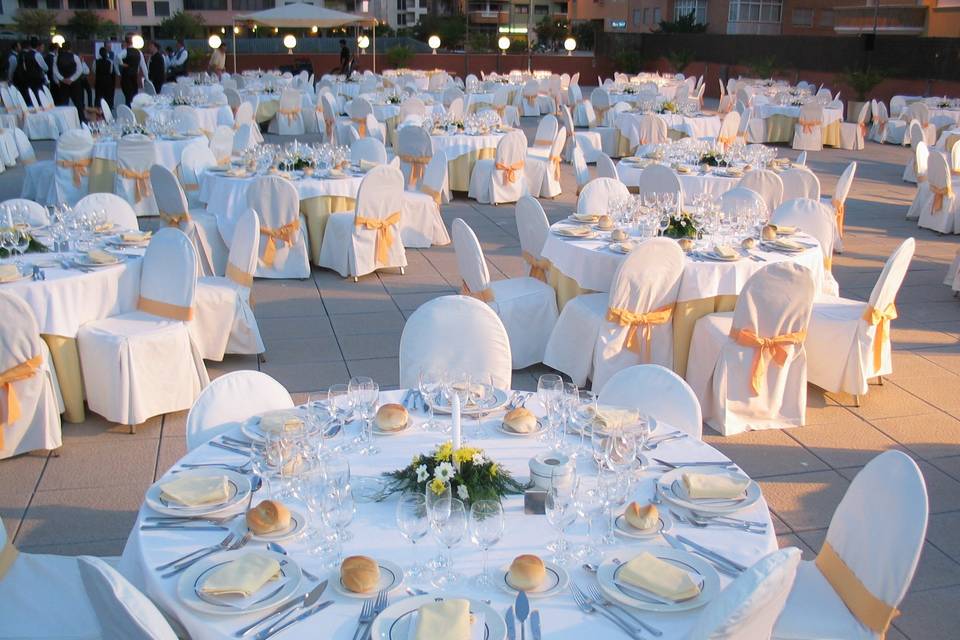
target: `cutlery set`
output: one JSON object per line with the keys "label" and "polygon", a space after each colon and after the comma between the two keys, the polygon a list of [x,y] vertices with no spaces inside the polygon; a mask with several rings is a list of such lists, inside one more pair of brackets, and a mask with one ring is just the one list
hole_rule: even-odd
{"label": "cutlery set", "polygon": [[539,610],[531,610],[529,600],[525,592],[519,590],[515,603],[507,609],[504,618],[506,625],[508,640],[517,640],[517,622],[520,627],[520,640],[526,640],[526,631],[528,618],[532,640],[541,640],[542,636],[541,621]]}

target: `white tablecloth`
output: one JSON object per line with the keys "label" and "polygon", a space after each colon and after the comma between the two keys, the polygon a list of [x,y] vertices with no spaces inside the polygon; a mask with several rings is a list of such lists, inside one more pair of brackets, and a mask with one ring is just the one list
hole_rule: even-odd
{"label": "white tablecloth", "polygon": [[[229,106],[225,105],[219,105],[194,107],[197,117],[199,125],[203,131],[212,133],[220,124],[231,126],[233,121],[232,112]],[[174,107],[154,105],[145,108],[144,110],[148,117],[154,117],[158,115],[162,115],[168,118],[173,118]]]}
{"label": "white tablecloth", "polygon": [[[183,149],[193,142],[200,141],[206,143],[207,139],[204,135],[174,140],[166,139],[154,139],[155,157],[155,162],[173,171],[179,164]],[[117,141],[113,139],[101,139],[94,142],[93,155],[94,159],[103,159],[116,162],[117,158]]]}
{"label": "white tablecloth", "polygon": [[483,149],[495,149],[501,138],[506,134],[500,133],[481,135],[468,135],[464,134],[450,135],[430,135],[434,154],[440,149],[446,154],[448,163],[471,152],[478,152]]}
{"label": "white tablecloth", "polygon": [[[800,115],[801,106],[762,104],[752,108],[753,116],[758,118],[765,119],[775,115],[780,115],[798,119]],[[842,121],[843,117],[843,112],[842,108],[830,108],[824,107],[823,112],[824,114],[823,127],[837,121]]]}
{"label": "white tablecloth", "polygon": [[[689,202],[697,194],[706,193],[716,198],[736,186],[740,179],[726,176],[721,176],[714,173],[700,174],[698,169],[694,169],[695,173],[676,173],[682,187],[685,200]],[[622,182],[629,187],[634,187],[638,186],[643,167],[633,163],[625,162],[621,160],[617,165],[618,174]]]}
{"label": "white tablecloth", "polygon": [[[249,184],[253,181],[255,177],[230,177],[222,173],[206,172],[201,177],[200,200],[207,204],[207,211],[216,215],[229,215],[234,218],[239,212],[237,208],[246,208],[246,191]],[[350,176],[339,179],[320,179],[311,177],[291,180],[298,192],[301,200],[321,196],[341,196],[356,198],[362,176]]]}
{"label": "white tablecloth", "polygon": [[[734,262],[720,262],[687,258],[678,295],[679,302],[723,295],[737,295],[749,277],[764,266],[780,261],[793,261],[808,267],[813,272],[814,282],[819,284],[823,278],[823,253],[817,246],[795,255],[788,255],[776,252],[753,250],[756,254],[766,259],[765,263],[744,257]],[[553,233],[549,233],[541,254],[562,273],[576,281],[581,288],[597,291],[609,291],[616,270],[626,256],[607,249],[609,241],[604,239],[574,240],[565,239]],[[800,234],[797,239],[809,244],[816,244],[814,238]]]}
{"label": "white tablecloth", "polygon": [[937,119],[935,123],[938,127],[943,127],[947,120],[951,121],[954,124],[946,126],[949,126],[960,124],[960,110],[956,109],[948,109],[931,107],[929,110],[931,122]]}
{"label": "white tablecloth", "polygon": [[[130,536],[122,560],[122,570],[164,610],[179,621],[194,640],[232,639],[234,631],[256,619],[258,615],[212,616],[198,613],[180,604],[174,592],[177,578],[161,579],[153,567],[223,538],[223,531],[205,532],[138,531],[141,518],[153,513],[144,506]],[[437,554],[438,546],[431,534],[416,546],[408,544],[398,532],[395,523],[396,497],[381,503],[360,503],[350,529],[353,538],[345,544],[344,555],[367,554],[406,566],[412,561],[422,562]],[[726,528],[699,529],[677,524],[673,530],[748,566],[778,547],[764,499],[737,516],[768,522],[767,534],[753,534]],[[507,525],[505,537],[490,551],[490,567],[501,567],[523,552],[549,556],[544,545],[555,537],[544,516],[524,515],[522,496],[511,496],[503,501]],[[541,611],[544,637],[554,640],[621,637],[621,631],[601,616],[584,616],[567,592],[551,598],[531,601]],[[372,457],[350,456],[352,478],[375,475],[407,465],[414,453],[429,452],[441,438],[440,434],[416,431],[377,440],[382,452]],[[342,596],[329,587],[322,598],[334,600],[334,605],[283,633],[282,638],[346,639],[352,636],[362,601]],[[538,440],[503,436],[493,428],[503,415],[497,411],[484,421],[484,437],[468,444],[482,447],[491,458],[506,467],[518,479],[528,478],[528,459],[546,448]],[[500,614],[513,602],[513,596],[498,589],[478,593],[467,581],[480,571],[482,554],[465,539],[453,552],[455,569],[466,578],[444,594],[450,596],[463,595],[492,600],[491,606]],[[720,453],[700,441],[686,438],[658,446],[657,457],[668,460],[723,460]],[[685,637],[699,610],[669,614],[641,613],[644,620],[662,630],[664,640]],[[243,457],[202,445],[183,460],[243,463]],[[288,553],[310,571],[326,577],[315,557],[304,554],[304,542],[298,539],[282,542]],[[606,554],[626,559],[639,552],[642,544],[621,538],[619,545],[603,549]],[[645,471],[631,499],[649,501],[657,474]],[[578,522],[567,536],[574,544],[585,542],[585,527]],[[581,568],[570,568],[572,578],[582,585],[592,580]],[[579,474],[595,474],[595,465],[583,456],[579,466]],[[402,390],[381,394],[382,401],[400,401]],[[464,433],[469,436],[476,424],[472,419],[464,419]],[[406,597],[401,589],[391,594],[391,603]],[[264,548],[263,543],[250,543],[247,549]],[[534,400],[527,406],[539,413]],[[722,586],[731,580],[721,574]]]}

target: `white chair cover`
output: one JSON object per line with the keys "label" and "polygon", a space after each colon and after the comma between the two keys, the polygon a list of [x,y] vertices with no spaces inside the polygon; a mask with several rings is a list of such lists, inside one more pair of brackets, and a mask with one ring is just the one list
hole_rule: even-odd
{"label": "white chair cover", "polygon": [[752,190],[759,194],[763,199],[766,205],[768,211],[772,212],[779,206],[783,199],[783,193],[784,189],[782,180],[774,171],[767,169],[755,169],[746,172],[738,182],[738,186],[747,188]]}
{"label": "white chair cover", "polygon": [[74,207],[74,213],[79,214],[103,211],[106,217],[107,222],[112,223],[122,229],[139,230],[138,219],[133,209],[127,201],[113,193],[93,193],[82,198]]}
{"label": "white chair cover", "polygon": [[599,391],[599,403],[608,406],[631,407],[641,409],[645,415],[672,428],[679,429],[697,439],[702,439],[702,416],[699,402],[693,391],[683,379],[669,368],[654,364],[631,366],[614,373]]}
{"label": "white chair cover", "polygon": [[783,202],[771,215],[771,223],[798,227],[806,233],[814,237],[820,245],[824,258],[824,274],[820,289],[823,294],[834,296],[839,295],[839,286],[831,271],[834,240],[836,236],[836,229],[835,218],[831,209],[817,200],[806,198],[799,198]]}
{"label": "white chair cover", "polygon": [[562,194],[562,188],[560,180],[563,151],[566,141],[567,133],[565,129],[558,129],[552,144],[544,155],[527,152],[525,170],[529,193],[542,197],[554,198]]}
{"label": "white chair cover", "polygon": [[[932,195],[928,185],[924,185],[927,179],[927,174],[930,154],[929,149],[925,143],[921,141],[914,146],[914,157],[907,173],[913,176],[913,181],[919,185],[913,201],[908,209],[906,216],[907,219],[918,219],[920,215],[920,211],[929,200]],[[960,149],[960,146],[955,144],[953,149]],[[905,181],[909,175],[905,175]]]}
{"label": "white chair cover", "polygon": [[246,205],[258,213],[260,221],[260,256],[255,276],[268,278],[307,278],[310,274],[305,227],[299,209],[299,196],[295,187],[289,181],[277,176],[262,176],[251,182],[246,191]]}
{"label": "white chair cover", "polygon": [[721,121],[721,126],[716,138],[716,143],[718,147],[725,149],[735,142],[741,125],[741,117],[739,113],[735,111],[728,111]]}
{"label": "white chair cover", "polygon": [[569,375],[574,383],[582,386],[591,378],[595,389],[602,389],[609,378],[618,371],[635,364],[650,363],[673,367],[673,310],[676,303],[685,260],[684,253],[672,239],[655,238],[644,242],[623,260],[615,273],[609,293],[579,295],[565,305],[546,346],[544,364]]}
{"label": "white chair cover", "polygon": [[186,234],[195,248],[199,260],[200,274],[210,276],[225,272],[227,249],[220,237],[215,216],[201,211],[191,212],[186,196],[174,174],[163,165],[153,165],[150,170],[150,178],[152,189],[156,196],[158,211],[162,221],[168,226],[177,227]]}
{"label": "white chair cover", "polygon": [[798,121],[794,128],[793,149],[820,151],[823,147],[824,108],[822,104],[811,103],[801,106]]}
{"label": "white chair cover", "polygon": [[599,153],[596,158],[596,173],[597,177],[609,178],[620,181],[620,178],[616,167],[611,158],[604,153]]}
{"label": "white chair cover", "polygon": [[765,202],[761,195],[751,189],[744,187],[735,187],[721,194],[720,203],[721,209],[726,213],[735,213],[741,209],[746,209],[764,212],[764,220],[769,219],[769,211]]}
{"label": "white chair cover", "polygon": [[572,153],[571,162],[573,166],[575,176],[577,183],[577,195],[579,196],[585,186],[591,179],[590,173],[582,150],[575,139],[572,146]]}
{"label": "white chair cover", "polygon": [[48,202],[73,206],[88,192],[89,170],[92,163],[93,140],[89,131],[85,129],[75,129],[66,132],[59,139],[57,143],[54,161],[56,165],[52,198],[48,198]]}
{"label": "white chair cover", "polygon": [[251,415],[261,414],[268,411],[292,408],[294,403],[288,391],[275,379],[264,373],[253,371],[236,371],[224,375],[211,382],[199,396],[187,415],[186,426],[187,449],[192,450],[224,432],[234,429]]}
{"label": "white chair cover", "polygon": [[415,189],[419,186],[425,168],[433,155],[432,143],[428,132],[420,126],[405,126],[398,129],[397,147],[397,155],[400,159],[402,171],[406,188]]}
{"label": "white chair cover", "polygon": [[583,214],[604,214],[608,213],[610,200],[616,199],[629,198],[631,193],[622,182],[615,181],[609,178],[595,178],[584,186],[579,195],[577,205],[577,212]]}
{"label": "white chair cover", "polygon": [[958,200],[953,190],[950,169],[944,156],[940,153],[935,153],[930,155],[928,162],[928,178],[925,184],[931,193],[929,200],[920,211],[918,222],[919,227],[933,230],[942,233],[960,233],[960,217],[957,213],[958,207]]}
{"label": "white chair cover", "polygon": [[158,211],[156,200],[150,182],[150,168],[156,163],[155,143],[146,136],[139,134],[131,134],[121,139],[117,146],[117,172],[115,176],[114,192],[131,203],[138,216],[157,215]]}
{"label": "white chair cover", "polygon": [[870,103],[864,102],[857,116],[857,120],[851,123],[845,122],[840,122],[840,148],[851,150],[860,150],[864,148],[865,140],[867,132],[867,126],[866,122],[870,109]]}
{"label": "white chair cover", "polygon": [[[415,247],[424,248],[433,245],[445,245],[450,243],[450,238],[441,214],[441,203],[445,186],[448,182],[447,177],[448,168],[446,154],[439,149],[432,157],[424,170],[424,175],[416,191],[406,189],[403,193],[403,205],[400,226],[401,239],[404,247]],[[399,158],[393,160],[399,163]]]}
{"label": "white chair cover", "polygon": [[834,195],[830,202],[835,212],[836,220],[837,236],[834,243],[834,250],[839,253],[842,253],[843,247],[842,239],[844,230],[845,202],[850,191],[856,172],[857,166],[857,162],[851,162],[844,170],[838,180]]}
{"label": "white chair cover", "polygon": [[234,145],[234,131],[231,127],[224,125],[220,125],[214,131],[210,139],[209,145],[218,166],[228,166],[230,163]]}
{"label": "white chair cover", "polygon": [[[185,147],[181,155],[179,170],[181,183],[192,209],[204,206],[199,199],[201,176],[205,170],[217,164],[215,156],[206,143],[199,140]],[[232,237],[232,227],[231,233],[223,238]]]}
{"label": "white chair cover", "polygon": [[476,299],[466,296],[443,296],[427,302],[416,309],[407,320],[401,336],[399,351],[399,374],[401,387],[417,388],[421,370],[440,372],[453,370],[462,371],[480,380],[490,376],[498,388],[512,388],[511,347],[507,332],[501,320],[490,306]]}
{"label": "white chair cover", "polygon": [[[709,314],[697,320],[691,342],[687,370],[687,379],[700,401],[706,423],[726,436],[745,431],[803,425],[806,406],[807,372],[805,351],[803,345],[813,300],[815,286],[809,269],[793,263],[780,262],[763,267],[748,280],[741,291],[733,312]],[[768,340],[777,339],[779,347],[776,352],[756,346],[756,341],[744,336],[745,332]],[[736,341],[731,335],[735,330],[741,338]]]}
{"label": "white chair cover", "polygon": [[87,400],[90,409],[111,421],[134,426],[153,416],[190,408],[201,390],[209,381],[203,362],[190,336],[186,323],[192,315],[198,268],[196,254],[188,238],[180,230],[165,228],[155,234],[143,258],[137,311],[87,323],[80,328],[77,337]]}
{"label": "white chair cover", "polygon": [[552,145],[559,128],[559,123],[556,116],[549,114],[540,119],[534,136],[534,140],[528,154],[533,153],[537,150],[540,154],[545,156]]}
{"label": "white chair cover", "polygon": [[[883,638],[892,617],[907,591],[917,567],[927,527],[929,505],[927,491],[922,473],[914,461],[902,451],[892,450],[882,453],[868,463],[854,478],[833,515],[824,544],[816,561],[800,563],[792,590],[772,636],[784,640],[823,638],[865,639]],[[874,601],[876,613],[859,617],[849,608],[852,602]],[[850,585],[845,598],[832,586],[843,583]]]}
{"label": "white chair cover", "polygon": [[387,151],[382,141],[372,137],[368,137],[359,139],[353,142],[350,149],[350,155],[351,163],[359,166],[362,160],[363,161],[379,164],[386,164],[388,160]]}
{"label": "white chair cover", "polygon": [[102,115],[104,119],[107,123],[114,123],[114,117],[110,108],[106,100],[101,98],[100,103],[100,107]]}
{"label": "white chair cover", "polygon": [[638,191],[640,194],[651,193],[672,193],[676,194],[676,204],[678,208],[683,205],[683,193],[682,186],[677,176],[669,167],[659,164],[651,164],[642,171],[638,180]]}
{"label": "white chair cover", "polygon": [[421,120],[427,115],[426,106],[422,100],[416,97],[410,97],[403,101],[400,106],[398,122],[404,122],[408,117],[413,116]]}
{"label": "white chair cover", "polygon": [[22,198],[12,198],[4,201],[0,203],[0,207],[5,208],[19,209],[25,215],[27,223],[32,226],[46,226],[50,221],[48,213],[45,207],[35,201]]}
{"label": "white chair cover", "polygon": [[232,138],[232,154],[241,155],[248,150],[256,147],[259,143],[254,132],[256,125],[248,123],[241,125],[235,132]]}
{"label": "white chair cover", "polygon": [[90,556],[80,556],[77,560],[79,571],[87,596],[95,613],[103,638],[123,638],[127,640],[177,640],[177,636],[163,615],[151,601],[124,578],[120,573],[101,558]]}
{"label": "white chair cover", "polygon": [[290,88],[286,88],[281,92],[278,109],[275,117],[270,121],[269,128],[270,133],[282,135],[303,135],[305,131],[302,109],[302,97],[300,91]]}
{"label": "white chair cover", "polygon": [[471,175],[468,196],[482,203],[490,203],[495,204],[512,202],[529,193],[525,170],[526,148],[526,136],[520,131],[513,131],[503,136],[498,143],[494,159],[481,159],[476,162]]}
{"label": "white chair cover", "polygon": [[821,189],[820,182],[816,175],[810,170],[804,167],[796,167],[783,171],[780,175],[783,185],[782,203],[797,198],[807,198],[819,200],[821,196]]}

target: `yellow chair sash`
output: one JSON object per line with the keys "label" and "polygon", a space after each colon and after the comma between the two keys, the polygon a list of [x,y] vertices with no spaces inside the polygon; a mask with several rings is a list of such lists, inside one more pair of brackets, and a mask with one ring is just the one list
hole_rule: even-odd
{"label": "yellow chair sash", "polygon": [[538,96],[535,94],[531,94],[533,95],[525,95],[524,98],[526,101],[528,105],[532,107],[536,105],[537,100]]}
{"label": "yellow chair sash", "polygon": [[[0,421],[0,427],[11,425],[21,417],[21,407],[13,383],[31,378],[42,363],[42,356],[38,355],[0,373],[0,389],[6,394],[6,412]],[[4,445],[3,430],[0,428],[0,450]]]}
{"label": "yellow chair sash", "polygon": [[552,141],[548,140],[536,139],[533,144],[534,147],[551,146],[552,146]]}
{"label": "yellow chair sash", "polygon": [[171,304],[139,296],[137,307],[138,310],[154,315],[174,320],[189,321],[193,319],[193,308]]}
{"label": "yellow chair sash", "polygon": [[299,107],[288,109],[278,109],[278,113],[287,118],[291,122],[295,120],[297,116],[301,114],[301,108]]}
{"label": "yellow chair sash", "polygon": [[2,550],[0,550],[0,582],[2,580],[12,567],[20,553],[8,538]]}
{"label": "yellow chair sash", "polygon": [[160,212],[159,215],[162,220],[166,222],[168,226],[175,227],[179,227],[181,223],[190,221],[191,217],[188,212],[174,213]]}
{"label": "yellow chair sash", "polygon": [[262,259],[265,265],[272,267],[274,263],[277,250],[277,240],[288,246],[293,244],[295,234],[300,230],[300,220],[298,218],[276,229],[265,227],[261,227],[260,231],[261,235],[267,236],[267,241]]}
{"label": "yellow chair sash", "polygon": [[250,288],[253,284],[253,274],[249,273],[230,262],[228,262],[225,274],[228,279],[242,286]]}
{"label": "yellow chair sash", "polygon": [[524,260],[530,267],[529,276],[545,283],[547,282],[547,273],[551,265],[550,259],[542,258],[538,258],[526,251],[522,251],[522,256]]}
{"label": "yellow chair sash", "polygon": [[805,330],[768,338],[760,337],[752,329],[732,329],[730,335],[738,344],[755,349],[751,369],[751,389],[754,395],[759,395],[760,382],[764,379],[770,360],[782,367],[785,363],[788,355],[787,346],[792,345],[801,345],[807,336]]}
{"label": "yellow chair sash", "polygon": [[367,133],[366,117],[362,118],[351,118],[351,121],[355,123],[357,126],[358,133],[361,138],[366,137]]}
{"label": "yellow chair sash", "polygon": [[496,112],[502,121],[505,119],[505,113],[507,105],[493,105],[491,108]]}
{"label": "yellow chair sash", "polygon": [[426,194],[432,197],[436,204],[439,212],[440,204],[441,206],[442,195],[441,191],[435,190],[431,187],[423,182],[421,182],[418,188],[421,192]]}
{"label": "yellow chair sash", "polygon": [[[665,324],[671,321],[674,305],[668,305],[646,313],[633,312],[627,309],[610,307],[607,312],[606,320],[625,327],[629,327],[624,347],[642,356],[644,362],[650,362],[652,341],[652,326]],[[638,331],[641,333],[642,343],[636,339]]]}
{"label": "yellow chair sash", "polygon": [[605,123],[606,114],[610,109],[610,107],[602,107],[594,105],[594,111],[597,124],[601,126]]}
{"label": "yellow chair sash", "polygon": [[858,122],[861,137],[865,139],[868,137],[868,128],[865,122]]}
{"label": "yellow chair sash", "polygon": [[152,195],[152,189],[150,181],[150,170],[138,171],[121,167],[117,167],[117,171],[120,176],[126,179],[130,179],[135,181],[135,202],[139,202]]}
{"label": "yellow chair sash", "polygon": [[431,158],[427,156],[419,156],[400,154],[400,160],[410,165],[411,169],[408,181],[408,186],[412,188],[423,179],[424,170]]}
{"label": "yellow chair sash", "polygon": [[881,117],[876,117],[875,121],[878,128],[878,134],[884,134],[888,120]]}
{"label": "yellow chair sash", "polygon": [[944,187],[940,188],[930,184],[929,187],[934,196],[933,200],[932,211],[934,213],[942,212],[945,204],[944,199],[953,195],[950,181],[948,181]]}
{"label": "yellow chair sash", "polygon": [[327,140],[329,143],[332,139],[333,135],[334,120],[330,119],[324,118],[325,127]]}
{"label": "yellow chair sash", "polygon": [[549,157],[550,163],[553,171],[554,179],[558,181],[560,180],[560,167],[562,160],[561,155],[553,155]]}
{"label": "yellow chair sash", "polygon": [[494,301],[495,297],[492,288],[488,288],[475,292],[471,291],[465,281],[462,281],[460,293],[462,295],[472,297],[487,303]]}
{"label": "yellow chair sash", "polygon": [[821,126],[821,121],[811,120],[810,121],[800,118],[797,123],[802,127],[803,133],[809,134],[814,132],[814,128]]}
{"label": "yellow chair sash", "polygon": [[523,169],[524,165],[523,160],[512,165],[508,165],[498,162],[494,165],[496,169],[504,172],[504,182],[512,184],[516,182],[517,178],[517,172]]}
{"label": "yellow chair sash", "polygon": [[872,307],[868,307],[862,318],[871,326],[877,326],[873,349],[874,361],[874,370],[876,371],[880,369],[882,361],[883,345],[888,340],[889,326],[890,321],[898,317],[896,308],[894,303],[890,303],[886,308],[882,310]]}
{"label": "yellow chair sash", "polygon": [[382,265],[388,262],[388,252],[394,241],[393,235],[391,227],[399,223],[401,216],[401,211],[396,211],[384,218],[366,218],[359,215],[355,216],[355,226],[363,226],[368,229],[377,231],[375,246],[375,257],[377,265]]}
{"label": "yellow chair sash", "polygon": [[823,546],[815,561],[815,565],[846,606],[858,621],[868,628],[884,637],[892,620],[900,614],[898,609],[888,604],[873,594],[863,583],[828,542],[824,542]]}
{"label": "yellow chair sash", "polygon": [[82,178],[87,175],[88,169],[92,163],[92,158],[83,158],[76,160],[58,160],[57,164],[61,167],[73,170],[72,171],[72,179],[74,186],[79,188],[82,183]]}
{"label": "yellow chair sash", "polygon": [[840,238],[843,238],[844,232],[845,204],[845,202],[836,200],[832,200],[832,204],[835,210],[836,222],[838,231]]}
{"label": "yellow chair sash", "polygon": [[185,182],[181,184],[183,190],[191,192],[195,191],[199,191],[200,185],[196,183]]}

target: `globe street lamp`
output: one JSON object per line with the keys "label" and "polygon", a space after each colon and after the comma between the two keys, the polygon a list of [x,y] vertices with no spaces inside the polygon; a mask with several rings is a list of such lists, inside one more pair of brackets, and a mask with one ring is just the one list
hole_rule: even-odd
{"label": "globe street lamp", "polygon": [[428,45],[432,50],[433,55],[437,55],[437,49],[441,46],[441,42],[440,38],[436,35],[431,35],[428,40]]}
{"label": "globe street lamp", "polygon": [[222,45],[222,40],[220,36],[216,34],[214,34],[209,37],[208,41],[208,45],[209,45],[211,49],[217,49]]}
{"label": "globe street lamp", "polygon": [[293,50],[297,44],[297,40],[295,36],[291,34],[288,34],[283,37],[282,43],[284,47],[288,49],[288,54],[293,54]]}
{"label": "globe street lamp", "polygon": [[140,34],[136,34],[132,36],[131,41],[133,47],[138,50],[142,49],[145,43],[143,38]]}
{"label": "globe street lamp", "polygon": [[572,53],[576,48],[577,42],[572,36],[565,39],[564,43],[564,47],[567,52],[567,55],[571,57]]}

